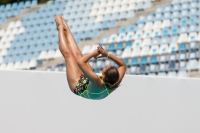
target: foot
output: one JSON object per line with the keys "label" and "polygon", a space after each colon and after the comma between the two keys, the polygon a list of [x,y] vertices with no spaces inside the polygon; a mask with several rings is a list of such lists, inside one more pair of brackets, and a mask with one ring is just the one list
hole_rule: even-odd
{"label": "foot", "polygon": [[57,26],[57,30],[62,29],[63,29],[64,25],[63,27],[62,18],[60,15],[56,15],[54,18],[55,21]]}

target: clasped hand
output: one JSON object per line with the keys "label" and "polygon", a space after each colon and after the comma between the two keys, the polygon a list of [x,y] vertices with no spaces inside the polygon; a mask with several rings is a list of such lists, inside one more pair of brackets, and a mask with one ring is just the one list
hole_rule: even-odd
{"label": "clasped hand", "polygon": [[97,57],[98,58],[106,57],[108,54],[108,53],[103,47],[99,46],[98,45],[97,50],[96,48],[93,52],[93,56],[97,61]]}

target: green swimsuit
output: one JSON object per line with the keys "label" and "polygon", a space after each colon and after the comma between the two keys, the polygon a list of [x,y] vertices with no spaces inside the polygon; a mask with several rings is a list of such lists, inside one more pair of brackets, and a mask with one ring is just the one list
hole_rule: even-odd
{"label": "green swimsuit", "polygon": [[74,93],[85,98],[89,99],[93,99],[92,96],[96,97],[95,96],[106,92],[109,96],[109,93],[107,88],[104,82],[100,77],[101,76],[98,76],[102,82],[103,82],[106,89],[98,93],[94,93],[89,91],[88,88],[89,84],[91,83],[88,78],[87,78],[83,75],[82,75],[79,80],[78,85],[77,83],[75,90],[74,88]]}

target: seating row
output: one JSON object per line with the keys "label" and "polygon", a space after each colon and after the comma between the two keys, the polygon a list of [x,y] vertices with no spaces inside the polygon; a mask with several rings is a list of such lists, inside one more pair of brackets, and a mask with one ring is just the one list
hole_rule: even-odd
{"label": "seating row", "polygon": [[31,68],[35,68],[39,65],[38,64],[37,60],[33,60],[29,61],[20,61],[22,62],[18,61],[20,62],[10,63],[5,64],[7,63],[1,63],[0,68],[0,70],[13,70],[14,69],[19,70],[23,70],[21,69],[26,70]]}
{"label": "seating row", "polygon": [[[133,67],[128,68],[126,72],[126,74],[135,74],[133,75],[137,74],[144,75],[144,74],[150,76],[161,76],[176,77],[187,77],[188,73],[187,75],[188,72],[187,71],[183,69],[178,71],[154,71],[154,68],[156,68],[155,66],[151,66],[149,69],[149,72],[146,71],[146,73],[138,70],[140,69],[138,68],[137,68],[133,66]],[[64,72],[66,72],[66,68],[65,63],[60,63],[62,64],[57,64],[55,67],[49,66],[46,68],[46,71]],[[97,73],[101,73],[101,70],[99,70],[95,69],[94,72]],[[195,70],[197,70],[200,69],[199,67],[198,69]]]}
{"label": "seating row", "polygon": [[2,24],[6,22],[7,18],[16,16],[20,14],[21,14],[22,9],[27,8],[31,8],[29,7],[36,6],[37,4],[37,0],[31,0],[33,1],[29,1],[23,2],[24,1],[17,3],[2,5],[0,5],[0,13],[1,11],[0,18],[0,24]]}

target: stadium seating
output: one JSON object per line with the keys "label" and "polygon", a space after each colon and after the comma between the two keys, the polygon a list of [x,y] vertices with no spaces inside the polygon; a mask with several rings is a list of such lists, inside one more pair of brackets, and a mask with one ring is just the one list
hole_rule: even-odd
{"label": "stadium seating", "polygon": [[[127,74],[153,75],[175,77],[183,77],[187,76],[189,71],[197,71],[200,69],[199,52],[200,44],[199,46],[200,37],[199,14],[200,0],[172,0],[172,2],[167,4],[164,6],[159,6],[153,11],[146,15],[142,15],[138,17],[137,21],[129,25],[122,25],[116,33],[113,33],[108,36],[103,36],[101,40],[92,46],[86,45],[82,51],[83,55],[87,54],[96,48],[98,44],[104,47],[106,50],[120,58],[122,58],[127,65]],[[152,6],[152,1],[148,0],[111,0],[107,1],[101,0],[79,0],[67,1],[59,0],[57,1],[49,1],[48,3],[41,5],[40,9],[26,14],[21,20],[11,21],[8,26],[0,30],[0,69],[29,69],[39,66],[38,60],[42,60],[55,59],[62,56],[58,48],[58,40],[55,22],[53,18],[57,14],[61,14],[66,20],[77,43],[79,44],[82,40],[94,38],[98,36],[100,31],[115,28],[118,21],[127,21],[126,20],[134,17],[136,12],[141,11]],[[29,1],[10,4],[0,6],[1,15],[0,16],[0,25],[6,22],[8,18],[17,16],[22,13],[23,9],[33,7],[37,5],[37,0]],[[91,60],[89,61],[95,72],[100,72],[102,68],[108,65],[117,65],[113,62],[107,59]],[[48,65],[46,69],[48,71],[65,71],[66,69],[64,64],[58,64],[53,67]]]}

